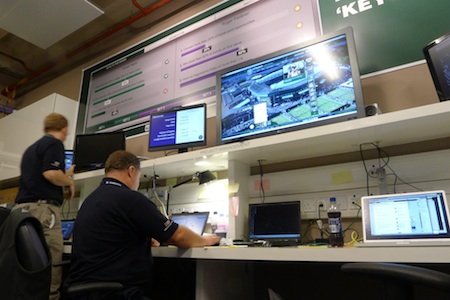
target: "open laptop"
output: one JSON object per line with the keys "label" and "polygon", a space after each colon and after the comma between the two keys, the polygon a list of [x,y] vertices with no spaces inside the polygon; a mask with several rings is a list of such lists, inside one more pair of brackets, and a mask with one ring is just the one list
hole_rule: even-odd
{"label": "open laptop", "polygon": [[300,232],[301,215],[300,210],[300,201],[292,201],[288,202],[268,203],[249,204],[249,236],[250,242],[256,244],[261,241],[265,242],[264,246],[282,247],[283,246],[296,246],[300,244],[301,233]]}
{"label": "open laptop", "polygon": [[207,222],[209,216],[209,212],[195,212],[191,213],[182,213],[174,214],[169,218],[172,220],[176,223],[180,225],[184,226],[190,229],[196,233],[200,235],[202,235],[204,232]]}
{"label": "open laptop", "polygon": [[65,244],[70,244],[70,241],[72,236],[75,220],[71,219],[73,220],[62,220],[61,223],[63,238]]}
{"label": "open laptop", "polygon": [[426,191],[407,193],[370,196],[362,197],[361,202],[362,208],[363,242],[355,245],[359,247],[416,246],[450,246],[450,236],[449,213],[448,205],[445,192],[441,190],[435,191]]}

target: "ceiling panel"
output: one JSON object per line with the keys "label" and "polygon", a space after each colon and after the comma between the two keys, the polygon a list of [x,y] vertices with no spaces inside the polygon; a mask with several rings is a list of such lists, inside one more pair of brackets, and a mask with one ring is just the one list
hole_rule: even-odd
{"label": "ceiling panel", "polygon": [[0,17],[0,27],[5,30],[43,49],[47,48],[71,33],[85,25],[103,14],[104,12],[89,2],[84,0],[27,0],[17,1],[14,6],[10,4],[11,0],[7,0],[5,4],[4,10],[0,7],[1,11],[8,11]]}

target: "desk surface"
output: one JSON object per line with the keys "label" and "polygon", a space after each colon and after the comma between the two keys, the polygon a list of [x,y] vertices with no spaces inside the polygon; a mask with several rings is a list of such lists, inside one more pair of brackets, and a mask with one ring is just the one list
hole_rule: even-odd
{"label": "desk surface", "polygon": [[162,247],[152,248],[152,253],[154,257],[207,259],[220,260],[237,260],[260,261],[293,261],[316,262],[387,262],[410,263],[450,263],[450,246],[443,246],[441,247],[387,247],[365,248],[356,248],[352,247],[338,248],[300,247],[296,248],[254,247],[208,247],[202,248],[180,249],[173,247]]}

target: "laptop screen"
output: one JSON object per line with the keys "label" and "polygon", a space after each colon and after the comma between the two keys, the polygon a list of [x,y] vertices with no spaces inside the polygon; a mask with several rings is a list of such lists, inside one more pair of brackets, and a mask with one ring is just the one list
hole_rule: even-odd
{"label": "laptop screen", "polygon": [[249,236],[250,240],[299,240],[301,235],[300,232],[300,201],[294,201],[290,202],[270,203],[249,204]]}
{"label": "laptop screen", "polygon": [[376,241],[389,241],[408,240],[417,241],[446,239],[450,238],[450,232],[448,216],[449,215],[448,208],[444,191],[428,191],[426,192],[421,192],[398,194],[371,196],[362,197],[362,214],[364,237],[365,242]]}
{"label": "laptop screen", "polygon": [[62,220],[61,223],[63,238],[64,240],[68,240],[71,238],[75,221],[76,220]]}
{"label": "laptop screen", "polygon": [[196,233],[200,235],[202,235],[205,229],[207,221],[209,216],[209,212],[196,212],[192,213],[186,213],[174,214],[169,218],[172,220],[176,223],[180,225],[184,226],[190,229]]}

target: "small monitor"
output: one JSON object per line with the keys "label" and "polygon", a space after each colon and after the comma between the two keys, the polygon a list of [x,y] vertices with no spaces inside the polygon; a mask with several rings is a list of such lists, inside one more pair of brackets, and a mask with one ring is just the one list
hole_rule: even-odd
{"label": "small monitor", "polygon": [[65,150],[65,170],[67,170],[73,165],[73,161],[74,151],[72,150]]}
{"label": "small monitor", "polygon": [[249,204],[249,237],[251,241],[262,240],[277,244],[275,243],[282,241],[290,241],[294,244],[299,244],[301,235],[300,230],[301,217],[300,206],[300,201],[289,201],[291,202],[267,203]]}
{"label": "small monitor", "polygon": [[75,220],[71,219],[72,220],[61,220],[61,226],[62,230],[63,238],[65,241],[71,239],[74,226]]}
{"label": "small monitor", "polygon": [[148,151],[171,150],[178,150],[178,152],[186,152],[188,148],[206,145],[206,104],[199,104],[185,107],[178,107],[167,110],[161,111],[151,114],[149,125],[149,138]]}
{"label": "small monitor", "polygon": [[425,46],[423,50],[437,93],[440,101],[450,100],[450,32],[443,36],[442,36]]}
{"label": "small monitor", "polygon": [[216,90],[217,100],[217,126],[219,142],[224,143],[240,141],[253,138],[275,134],[364,117],[365,111],[358,64],[355,45],[351,28],[348,28],[325,35],[304,43],[222,70],[217,73]]}
{"label": "small monitor", "polygon": [[104,168],[106,160],[111,153],[117,150],[125,150],[125,134],[122,130],[118,132],[113,132],[90,134],[77,135],[75,139],[74,162],[75,166],[77,172],[86,171]]}

